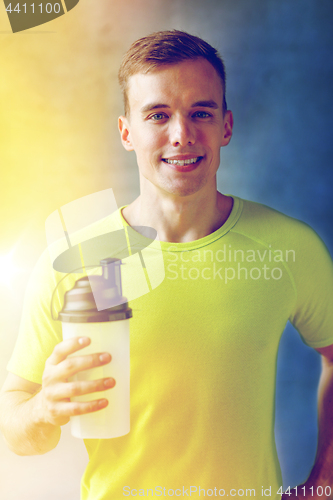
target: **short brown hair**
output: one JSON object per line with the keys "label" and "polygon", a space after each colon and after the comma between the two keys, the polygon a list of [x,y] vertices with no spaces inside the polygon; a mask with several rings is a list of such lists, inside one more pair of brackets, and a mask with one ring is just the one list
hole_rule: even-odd
{"label": "short brown hair", "polygon": [[127,92],[129,78],[135,74],[140,73],[147,73],[163,65],[170,65],[179,63],[186,60],[193,60],[201,57],[210,62],[217,72],[222,82],[223,94],[223,113],[227,110],[226,97],[225,99],[226,77],[224,64],[221,57],[216,49],[200,38],[178,30],[173,30],[169,31],[162,31],[153,33],[134,42],[124,56],[118,75],[119,82],[123,95],[125,115],[129,113],[129,105]]}

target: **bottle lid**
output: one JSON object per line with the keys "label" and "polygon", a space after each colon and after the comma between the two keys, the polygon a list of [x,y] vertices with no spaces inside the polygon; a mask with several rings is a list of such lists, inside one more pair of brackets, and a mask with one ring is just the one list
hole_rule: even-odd
{"label": "bottle lid", "polygon": [[[118,259],[109,258],[101,261],[102,269],[102,276],[94,275],[86,276],[76,281],[74,287],[65,293],[63,310],[59,314],[59,319],[63,322],[84,323],[89,322],[101,322],[123,320],[132,317],[132,309],[128,307],[127,299],[122,296],[121,277],[120,269],[121,261]],[[97,309],[96,301],[98,305]]]}

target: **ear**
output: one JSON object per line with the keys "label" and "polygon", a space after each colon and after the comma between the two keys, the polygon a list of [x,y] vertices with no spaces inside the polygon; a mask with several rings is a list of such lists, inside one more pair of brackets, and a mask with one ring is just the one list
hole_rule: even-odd
{"label": "ear", "polygon": [[232,112],[228,110],[228,111],[225,112],[224,119],[224,131],[221,143],[221,146],[225,146],[229,144],[230,141],[232,136],[233,124],[233,116]]}
{"label": "ear", "polygon": [[124,116],[120,116],[118,119],[118,127],[120,134],[122,143],[124,148],[128,151],[133,151],[134,149],[131,138],[130,131],[129,123],[128,119]]}

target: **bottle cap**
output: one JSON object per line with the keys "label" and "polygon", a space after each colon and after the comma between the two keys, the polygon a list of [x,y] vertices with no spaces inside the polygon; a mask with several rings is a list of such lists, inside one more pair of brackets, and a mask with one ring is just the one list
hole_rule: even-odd
{"label": "bottle cap", "polygon": [[[121,260],[113,258],[110,258],[101,260],[102,272],[101,276],[96,275],[86,276],[76,281],[74,287],[65,293],[64,304],[63,308],[59,314],[59,319],[64,322],[82,323],[91,322],[101,322],[123,320],[132,317],[132,309],[128,307],[127,299],[122,296],[121,275],[120,270]],[[99,310],[97,309],[96,300],[98,304]]]}

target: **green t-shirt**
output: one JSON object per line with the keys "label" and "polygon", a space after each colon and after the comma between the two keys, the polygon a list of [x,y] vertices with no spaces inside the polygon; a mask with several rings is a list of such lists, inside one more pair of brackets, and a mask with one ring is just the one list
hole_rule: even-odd
{"label": "green t-shirt", "polygon": [[[270,489],[272,499],[279,498],[278,490],[282,483],[274,438],[274,407],[277,352],[281,335],[288,320],[296,327],[305,343],[313,347],[322,347],[333,344],[333,268],[329,254],[320,239],[307,225],[262,205],[235,198],[230,218],[220,229],[201,239],[186,243],[153,242],[151,247],[162,248],[166,276],[160,285],[129,303],[134,312],[130,324],[131,360],[131,430],[128,435],[114,439],[85,441],[90,460],[82,480],[82,500],[120,499],[127,496],[190,496],[194,498],[209,496],[262,497],[262,490]],[[47,253],[37,266],[28,289],[18,342],[8,367],[9,371],[40,384],[45,361],[62,337],[61,323],[50,318],[50,298],[60,274],[53,272]],[[100,225],[98,231],[102,233],[127,226],[118,210]],[[56,307],[61,307],[63,294],[74,282],[70,279],[59,288]]]}

